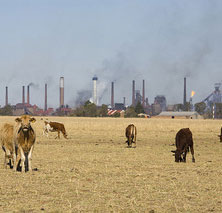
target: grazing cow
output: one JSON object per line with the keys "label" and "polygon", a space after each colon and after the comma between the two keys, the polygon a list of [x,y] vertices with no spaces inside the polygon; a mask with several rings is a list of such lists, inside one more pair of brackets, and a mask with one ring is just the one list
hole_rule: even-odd
{"label": "grazing cow", "polygon": [[136,145],[136,141],[137,131],[136,126],[135,126],[132,124],[130,124],[126,129],[125,134],[127,139],[126,143],[128,143],[128,147],[132,147],[132,143],[135,143],[135,147]]}
{"label": "grazing cow", "polygon": [[[30,171],[32,170],[31,163],[31,159],[34,146],[36,138],[36,134],[31,125],[32,122],[33,124],[36,120],[35,118],[31,117],[28,115],[23,115],[19,118],[17,118],[14,120],[18,123],[18,127],[16,131],[15,132],[15,142],[18,147],[18,154],[20,155],[21,161],[21,171],[23,172]],[[18,158],[17,160],[17,165],[18,163]]]}
{"label": "grazing cow", "polygon": [[52,132],[57,132],[58,134],[59,135],[55,138],[60,138],[60,133],[61,131],[65,139],[66,138],[67,140],[67,134],[65,129],[64,124],[56,122],[50,122],[44,121],[45,125],[43,129],[43,135],[45,135],[46,134],[48,138],[48,135],[49,131]]}
{"label": "grazing cow", "polygon": [[220,138],[220,142],[222,142],[222,126],[221,129],[221,134],[217,136]]}
{"label": "grazing cow", "polygon": [[10,168],[12,168],[12,162],[13,164],[13,168],[16,172],[16,151],[17,151],[15,146],[14,135],[14,126],[10,124],[6,123],[5,123],[1,129],[0,131],[1,131],[0,139],[2,148],[5,153],[4,166],[6,169],[7,167],[7,158],[9,161]]}
{"label": "grazing cow", "polygon": [[[175,162],[186,162],[186,155],[190,148],[192,156],[192,162],[195,162],[194,153],[193,144],[192,133],[189,128],[183,128],[177,132],[175,140],[176,140],[176,151],[171,151],[175,153]],[[183,158],[181,158],[181,156],[183,153]]]}

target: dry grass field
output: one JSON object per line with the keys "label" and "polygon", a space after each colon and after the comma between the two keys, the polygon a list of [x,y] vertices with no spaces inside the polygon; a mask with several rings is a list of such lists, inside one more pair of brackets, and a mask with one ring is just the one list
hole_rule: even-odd
{"label": "dry grass field", "polygon": [[[23,173],[3,168],[3,151],[1,151],[0,162],[0,212],[132,212],[199,212],[222,212],[222,144],[217,136],[220,132],[222,121],[216,120],[195,120],[141,119],[106,118],[74,118],[54,117],[48,118],[65,124],[69,139],[55,139],[56,133],[51,133],[49,138],[42,135],[43,120],[37,116],[37,122],[33,125],[37,133],[37,141],[33,153],[32,166],[38,171]],[[171,151],[176,149],[171,145],[179,128],[189,127],[193,133],[196,163],[192,163],[190,152],[187,156],[187,163],[175,163]],[[138,131],[137,148],[126,148],[125,129],[129,123],[136,124]],[[6,122],[14,122],[15,117],[0,117],[0,127]]]}

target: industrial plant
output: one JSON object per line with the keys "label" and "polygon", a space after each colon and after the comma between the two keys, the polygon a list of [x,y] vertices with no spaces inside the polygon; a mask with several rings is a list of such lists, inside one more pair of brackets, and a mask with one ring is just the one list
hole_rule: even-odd
{"label": "industrial plant", "polygon": [[[116,113],[120,113],[123,117],[126,110],[130,107],[137,108],[135,107],[140,107],[144,110],[142,114],[147,115],[147,117],[159,115],[164,115],[164,112],[183,112],[183,115],[185,115],[187,111],[194,112],[196,110],[192,101],[192,97],[195,93],[193,90],[189,101],[187,101],[187,80],[185,76],[184,80],[183,93],[183,103],[174,105],[167,105],[167,98],[163,95],[157,95],[154,99],[154,103],[149,103],[148,98],[145,92],[145,80],[141,78],[141,83],[138,82],[139,88],[143,88],[141,92],[136,86],[136,81],[132,79],[132,100],[128,107],[126,104],[126,97],[123,98],[121,103],[115,101],[115,94],[118,94],[118,91],[115,91],[115,81],[110,82],[110,102],[107,106],[107,116],[112,116]],[[54,109],[52,108],[48,108],[48,90],[47,92],[48,86],[46,83],[44,86],[44,108],[42,109],[35,104],[31,104],[30,101],[31,88],[30,85],[22,86],[21,91],[21,102],[11,106],[13,115],[29,114],[45,116],[61,115],[68,115],[72,114],[75,109],[70,108],[65,102],[64,91],[65,88],[64,77],[60,77],[59,82],[59,101],[58,108]],[[218,105],[222,103],[222,94],[220,88],[222,83],[216,83],[214,91],[209,94],[201,103],[206,105],[204,110],[212,113],[213,118],[217,118],[216,114]],[[94,76],[92,79],[93,83],[92,82],[91,98],[84,101],[91,101],[98,109],[102,104],[98,101],[100,97],[98,97],[98,77]],[[5,106],[9,106],[8,99],[9,94],[8,90],[8,86],[6,86],[5,95]],[[166,116],[170,113],[165,113]],[[171,113],[173,118],[173,113]]]}

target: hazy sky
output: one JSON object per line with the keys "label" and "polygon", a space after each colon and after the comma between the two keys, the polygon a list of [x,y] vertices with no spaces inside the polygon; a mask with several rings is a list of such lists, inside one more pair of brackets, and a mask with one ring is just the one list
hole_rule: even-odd
{"label": "hazy sky", "polygon": [[0,71],[1,75],[0,82],[0,104],[5,105],[5,86],[9,86],[9,103],[14,104],[22,101],[22,85],[35,84],[30,88],[31,98],[31,103],[44,107],[44,84],[48,82],[48,106],[59,107],[59,77],[64,75],[65,83],[65,103],[74,106],[77,96],[88,90],[92,90],[92,78],[95,74],[99,79],[99,92],[102,96],[101,103],[110,104],[110,87],[111,81],[115,81],[115,102],[122,102],[124,95],[127,103],[131,105],[132,79],[136,79],[136,89],[141,89],[143,78],[146,82],[146,94],[151,104],[156,95],[165,95],[169,104],[183,103],[183,77],[187,76],[187,90],[189,97],[191,90],[197,91],[193,102],[201,101],[214,90],[214,83],[222,81],[222,0],[216,0],[74,0],[0,0]]}

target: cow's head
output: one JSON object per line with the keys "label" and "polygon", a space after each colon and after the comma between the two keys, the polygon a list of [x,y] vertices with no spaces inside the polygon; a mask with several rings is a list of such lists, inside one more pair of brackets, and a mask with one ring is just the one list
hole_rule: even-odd
{"label": "cow's head", "polygon": [[174,153],[175,158],[175,162],[179,162],[182,161],[181,154],[182,153],[178,150],[174,150],[176,151],[170,151]]}
{"label": "cow's head", "polygon": [[19,131],[23,130],[21,131],[26,132],[31,129],[31,123],[33,123],[37,120],[35,118],[31,117],[28,115],[23,115],[20,117],[15,119],[16,122],[20,124],[20,128]]}

